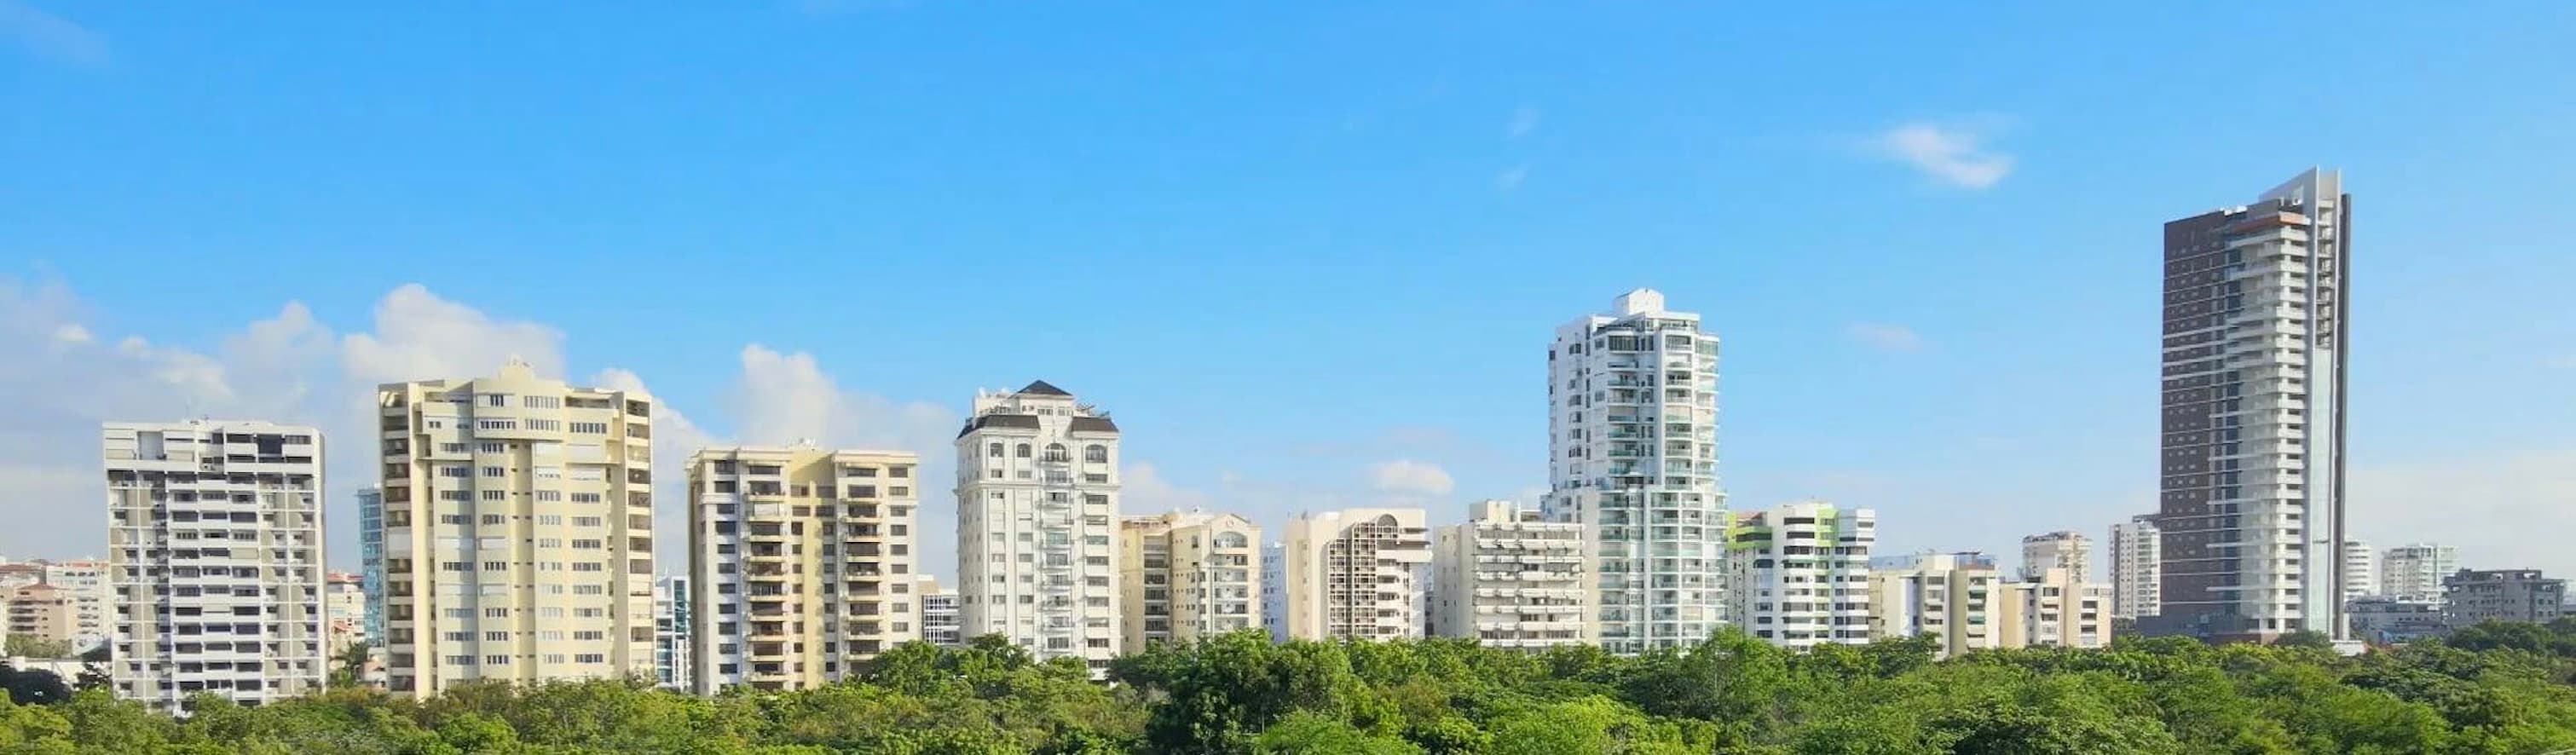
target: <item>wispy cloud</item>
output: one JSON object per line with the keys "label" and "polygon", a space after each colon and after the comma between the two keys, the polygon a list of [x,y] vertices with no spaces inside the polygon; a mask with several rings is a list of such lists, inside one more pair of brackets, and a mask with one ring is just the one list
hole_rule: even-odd
{"label": "wispy cloud", "polygon": [[1506,137],[1515,139],[1523,137],[1535,131],[1539,126],[1543,117],[1543,112],[1535,107],[1523,106],[1513,112],[1506,124]]}
{"label": "wispy cloud", "polygon": [[110,59],[109,49],[103,37],[79,25],[13,0],[0,0],[0,40],[41,59],[87,66],[105,65]]}
{"label": "wispy cloud", "polygon": [[1927,344],[1913,329],[1900,325],[1877,323],[1854,323],[1847,328],[1848,336],[1873,349],[1887,353],[1909,353],[1921,351]]}
{"label": "wispy cloud", "polygon": [[2559,369],[2576,370],[2576,354],[2569,354],[2552,357],[2544,360],[2544,365],[2553,368]]}
{"label": "wispy cloud", "polygon": [[1935,181],[1958,188],[1981,190],[1995,185],[2013,170],[2016,158],[1993,150],[1987,144],[1996,130],[1991,123],[1952,123],[1914,122],[1897,126],[1872,138],[1867,146],[1883,157],[1905,163]]}
{"label": "wispy cloud", "polygon": [[1497,190],[1508,192],[1519,188],[1525,181],[1528,176],[1530,168],[1526,163],[1500,171],[1494,178],[1494,185]]}
{"label": "wispy cloud", "polygon": [[1446,496],[1455,489],[1454,479],[1437,464],[1410,460],[1394,460],[1374,465],[1371,469],[1372,485],[1378,492],[1396,495]]}

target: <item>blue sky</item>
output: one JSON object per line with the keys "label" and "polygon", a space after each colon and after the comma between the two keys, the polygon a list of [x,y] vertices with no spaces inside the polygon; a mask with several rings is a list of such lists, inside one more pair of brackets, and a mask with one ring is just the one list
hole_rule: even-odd
{"label": "blue sky", "polygon": [[[1148,483],[1133,502],[1241,509],[1274,526],[1297,509],[1408,501],[1450,520],[1474,497],[1520,495],[1544,483],[1543,355],[1551,329],[1641,285],[1702,314],[1725,341],[1721,472],[1738,508],[1815,496],[1881,509],[1885,548],[2010,549],[2018,535],[2068,527],[2094,534],[2152,501],[2159,223],[2251,197],[2315,163],[2342,168],[2355,197],[2355,531],[2378,542],[2438,536],[2461,544],[2471,565],[2576,567],[2559,543],[2576,525],[2576,319],[2562,293],[2576,265],[2563,177],[2575,172],[2576,5],[2525,3],[2393,12],[2274,4],[2224,8],[1852,5],[1833,12],[1645,4],[1431,3],[1389,8],[1172,4],[1010,4],[849,0],[645,10],[607,2],[349,8],[298,3],[161,5],[0,0],[0,315],[17,319],[0,409],[35,419],[0,432],[0,509],[29,524],[0,534],[0,554],[58,555],[96,537],[94,422],[181,412],[146,388],[173,380],[209,391],[195,406],[339,424],[349,388],[406,367],[480,373],[517,337],[575,380],[624,369],[717,440],[817,429],[832,443],[904,443],[937,458],[973,391],[1048,379],[1116,412]],[[842,408],[802,416],[787,399],[812,396]]]}

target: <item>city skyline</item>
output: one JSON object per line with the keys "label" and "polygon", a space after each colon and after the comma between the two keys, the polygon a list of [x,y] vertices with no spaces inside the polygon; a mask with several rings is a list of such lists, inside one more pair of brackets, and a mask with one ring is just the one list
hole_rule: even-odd
{"label": "city skyline", "polygon": [[[2061,529],[2091,534],[2152,507],[2154,418],[2138,332],[2154,319],[2155,224],[2233,202],[2311,164],[2338,165],[2363,198],[2364,313],[2354,336],[2351,514],[2357,540],[2456,544],[2467,566],[2576,572],[2552,535],[2569,529],[2569,383],[2576,321],[2553,288],[2576,269],[2547,179],[2576,166],[2555,141],[2576,119],[2564,99],[2491,81],[2491,71],[2564,64],[2552,26],[2373,12],[2322,19],[2261,7],[2218,29],[2164,14],[2012,13],[1974,24],[1922,10],[1896,31],[1833,25],[1708,45],[1709,14],[1639,19],[1526,7],[1496,13],[1422,48],[1423,11],[1384,9],[1349,44],[1356,67],[1269,70],[1195,48],[1197,34],[1150,35],[1151,64],[1052,46],[1089,74],[1034,82],[933,49],[959,40],[929,30],[974,27],[1017,41],[1140,21],[949,7],[835,18],[752,10],[704,24],[709,44],[763,48],[646,95],[626,69],[647,47],[605,39],[593,64],[536,45],[543,22],[494,32],[517,42],[471,66],[402,66],[359,55],[321,81],[263,82],[289,37],[360,38],[345,20],[38,4],[101,41],[101,57],[71,60],[0,48],[30,107],[2,143],[0,243],[0,358],[28,366],[1,376],[0,507],[14,517],[0,550],[17,557],[97,555],[104,540],[95,460],[79,451],[101,422],[248,418],[313,425],[341,442],[324,490],[330,567],[355,569],[354,502],[374,385],[486,375],[515,353],[553,379],[650,389],[668,407],[663,470],[697,445],[793,443],[916,451],[931,479],[947,473],[967,391],[1050,379],[1120,413],[1129,514],[1202,506],[1238,512],[1273,532],[1297,511],[1405,504],[1448,525],[1472,499],[1517,499],[1547,484],[1536,354],[1548,329],[1630,288],[1655,287],[1728,341],[1720,436],[1729,502],[1745,510],[1813,497],[1880,512],[1887,550],[2013,552],[2014,537]],[[2300,72],[2191,53],[2270,40],[2287,29],[2337,37],[2309,60],[2367,84],[2325,92]],[[2279,107],[2212,120],[2165,105],[2216,82],[2279,93]],[[419,108],[573,91],[609,91],[462,123],[432,123]],[[1216,34],[1252,49],[1305,49],[1319,22],[1269,18]],[[1536,30],[1631,37],[1613,59],[1552,47]],[[2458,412],[2460,394],[2542,396],[2514,413]],[[935,535],[920,563],[953,578],[954,548]],[[448,54],[421,39],[388,39],[390,59]],[[2174,52],[2171,68],[2130,72],[2139,50]],[[1809,70],[1795,92],[1744,71]],[[925,522],[954,516],[948,495],[922,495]],[[744,259],[811,260],[785,277]],[[678,496],[663,490],[657,520],[679,522]],[[662,536],[660,562],[680,564],[679,537]],[[676,19],[626,18],[639,29],[676,29]],[[223,128],[164,129],[206,115]],[[1522,60],[1534,48],[1582,59]],[[349,104],[316,113],[315,92]],[[559,71],[523,82],[496,71]]]}

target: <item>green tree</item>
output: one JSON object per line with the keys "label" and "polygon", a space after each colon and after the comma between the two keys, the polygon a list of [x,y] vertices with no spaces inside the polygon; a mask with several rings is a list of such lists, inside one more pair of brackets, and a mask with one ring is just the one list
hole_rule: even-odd
{"label": "green tree", "polygon": [[34,635],[24,634],[9,634],[5,641],[5,655],[12,657],[47,659],[62,659],[76,657],[71,643],[63,640],[42,638]]}
{"label": "green tree", "polygon": [[1297,711],[1276,722],[1253,741],[1251,751],[1263,755],[1421,755],[1421,748],[1400,738],[1377,735],[1362,730],[1339,718],[1313,711]]}

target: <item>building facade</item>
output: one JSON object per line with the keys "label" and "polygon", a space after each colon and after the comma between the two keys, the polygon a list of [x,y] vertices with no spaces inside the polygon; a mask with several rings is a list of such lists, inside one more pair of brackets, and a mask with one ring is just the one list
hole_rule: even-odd
{"label": "building facade", "polygon": [[2161,614],[2141,626],[2156,634],[2185,634],[2217,640],[2266,640],[2304,629],[2341,637],[2341,546],[2345,535],[2342,455],[2347,298],[2342,295],[2349,240],[2349,196],[2341,193],[2340,174],[2311,170],[2261,195],[2254,204],[2178,219],[2164,226],[2160,495],[2157,521],[2162,537]]}
{"label": "building facade", "polygon": [[329,670],[324,595],[323,440],[317,429],[260,422],[203,420],[172,423],[107,423],[103,428],[109,543],[108,579],[116,604],[111,680],[118,696],[165,710],[178,709],[186,698],[203,691],[251,706],[319,691]]}
{"label": "building facade", "polygon": [[2346,609],[2354,639],[2377,645],[2396,645],[2445,634],[2450,629],[2439,600],[2405,599],[2382,596],[2369,596],[2352,601]]}
{"label": "building facade", "polygon": [[2380,586],[2378,571],[2378,555],[2367,542],[2348,538],[2343,544],[2342,598],[2346,603],[2359,598],[2376,594]]}
{"label": "building facade", "polygon": [[1284,542],[1272,541],[1263,547],[1261,561],[1262,623],[1274,642],[1285,642],[1290,638],[1287,627],[1288,604],[1287,599],[1286,553]]}
{"label": "building facade", "polygon": [[1467,522],[1434,529],[1431,633],[1440,636],[1477,639],[1482,646],[1537,651],[1556,646],[1589,644],[1596,615],[1587,602],[1592,581],[1583,556],[1583,527],[1577,523],[1547,521],[1540,511],[1508,501],[1490,500],[1471,505]]}
{"label": "building facade", "polygon": [[487,378],[385,384],[379,387],[385,640],[389,689],[398,696],[430,697],[456,683],[483,680],[528,684],[557,679],[611,679],[653,673],[653,537],[652,398],[639,392],[577,387],[539,376],[524,362],[512,361]]}
{"label": "building facade", "polygon": [[2069,530],[2022,537],[2022,561],[2017,574],[2018,579],[2030,580],[2039,578],[2052,568],[2067,570],[2078,582],[2087,581],[2091,571],[2092,547],[2089,537]]}
{"label": "building facade", "polygon": [[381,650],[384,636],[384,537],[382,495],[379,488],[367,487],[356,492],[362,565],[361,572],[361,586],[366,603],[364,630],[367,637]]}
{"label": "building facade", "polygon": [[1422,637],[1428,620],[1424,593],[1432,554],[1424,511],[1410,508],[1369,508],[1322,512],[1300,516],[1289,523],[1284,546],[1283,585],[1286,631],[1290,638],[1379,640]]}
{"label": "building facade", "polygon": [[2539,569],[2477,570],[2461,569],[2445,580],[2444,614],[2446,623],[2454,629],[2489,621],[2547,623],[2565,615],[2565,579],[2546,578]]}
{"label": "building facade", "polygon": [[962,647],[966,641],[960,620],[958,595],[955,589],[943,586],[932,575],[919,575],[915,591],[920,600],[922,615],[922,640],[943,647]]}
{"label": "building facade", "polygon": [[326,572],[324,586],[324,610],[327,638],[326,649],[336,658],[337,654],[349,647],[371,643],[372,639],[366,632],[367,601],[361,575],[344,572]]}
{"label": "building facade", "polygon": [[1594,573],[1590,603],[1597,609],[1596,636],[1604,649],[1622,654],[1692,646],[1708,638],[1724,618],[1727,519],[1717,471],[1717,387],[1719,339],[1704,329],[1698,314],[1666,310],[1661,293],[1639,288],[1617,298],[1610,313],[1589,315],[1558,328],[1548,355],[1551,490],[1544,505],[1550,519],[1581,524]]}
{"label": "building facade", "polygon": [[654,582],[654,626],[655,630],[654,679],[658,688],[680,691],[694,692],[696,685],[692,661],[694,644],[691,640],[693,597],[688,576],[682,575],[659,576]]}
{"label": "building facade", "polygon": [[2136,620],[2160,614],[2161,536],[2151,516],[2142,515],[2112,526],[2110,539],[2112,551],[2109,561],[2113,588],[2113,617],[2120,619]]}
{"label": "building facade", "polygon": [[1239,515],[1194,511],[1122,519],[1119,538],[1123,645],[1130,653],[1157,642],[1187,642],[1239,630],[1262,627],[1259,589],[1261,532],[1257,526]]}
{"label": "building facade", "polygon": [[1726,601],[1734,624],[1754,637],[1785,647],[1804,649],[1821,644],[1866,644],[1871,638],[1870,554],[1875,542],[1875,511],[1865,508],[1843,508],[1819,501],[1806,501],[1740,515],[1734,524],[1729,583],[1734,594]]}
{"label": "building facade", "polygon": [[1980,552],[1926,553],[1874,559],[1869,573],[1870,601],[1869,625],[1873,638],[1933,637],[1936,643],[1936,657],[1945,658],[1968,650],[2000,648],[2001,628],[1996,620],[2003,579],[1994,558]]}
{"label": "building facade", "polygon": [[1041,380],[1010,393],[980,392],[956,442],[961,630],[969,636],[1000,634],[1039,658],[1068,657],[1082,658],[1096,676],[1105,675],[1109,662],[1121,651],[1119,589],[1115,567],[1120,495],[1119,429],[1106,413]]}
{"label": "building facade", "polygon": [[106,646],[112,638],[115,624],[109,619],[109,606],[114,602],[106,577],[107,563],[101,560],[84,559],[55,562],[51,561],[43,563],[43,583],[66,590],[73,600],[74,616],[74,630],[70,642],[76,652],[85,652]]}
{"label": "building facade", "polygon": [[697,694],[712,694],[726,687],[746,686],[765,691],[809,689],[856,676],[860,664],[895,646],[921,637],[913,554],[918,457],[910,452],[829,450],[800,446],[712,448],[699,451],[689,459],[692,666]]}
{"label": "building facade", "polygon": [[2109,584],[2078,582],[2070,570],[2051,568],[2030,579],[1999,584],[1998,646],[2006,648],[2057,646],[2080,648],[2107,647],[2112,634],[2109,613],[2112,590]]}
{"label": "building facade", "polygon": [[2458,556],[2456,547],[2432,543],[2412,543],[2388,549],[2381,563],[2381,580],[2380,595],[2399,599],[2440,601],[2445,593],[2445,581],[2458,570]]}
{"label": "building facade", "polygon": [[8,636],[24,636],[39,642],[59,644],[64,649],[77,653],[77,596],[70,590],[46,584],[31,584],[15,588],[6,595],[5,631]]}

